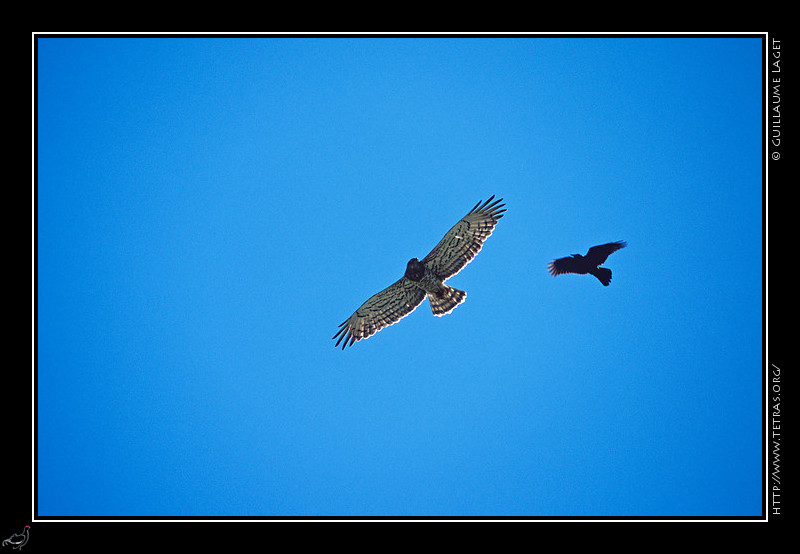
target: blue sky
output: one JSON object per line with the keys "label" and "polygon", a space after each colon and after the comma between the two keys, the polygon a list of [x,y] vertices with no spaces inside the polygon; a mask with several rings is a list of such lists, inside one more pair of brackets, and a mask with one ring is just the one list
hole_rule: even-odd
{"label": "blue sky", "polygon": [[[760,38],[91,38],[37,39],[36,333],[37,377],[37,515],[50,517],[133,516],[506,516],[756,516],[762,513],[762,44]],[[342,352],[330,337],[365,299],[399,279],[410,257],[422,258],[471,207],[492,195],[504,198],[508,210],[476,259],[447,283],[468,292],[467,300],[446,317],[432,317],[427,301],[402,321]],[[548,261],[618,239],[629,245],[608,259],[614,281],[605,288],[593,276],[549,276]]]}

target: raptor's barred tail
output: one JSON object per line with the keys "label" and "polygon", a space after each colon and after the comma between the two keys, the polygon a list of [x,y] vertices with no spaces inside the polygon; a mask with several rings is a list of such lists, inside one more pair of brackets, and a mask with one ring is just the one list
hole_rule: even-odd
{"label": "raptor's barred tail", "polygon": [[604,286],[608,286],[610,282],[612,275],[612,271],[607,268],[602,268],[594,268],[590,273],[596,277]]}
{"label": "raptor's barred tail", "polygon": [[467,292],[451,287],[447,285],[443,285],[444,289],[441,294],[441,296],[435,293],[434,294],[428,293],[428,299],[434,316],[442,316],[451,312],[454,308],[465,300]]}

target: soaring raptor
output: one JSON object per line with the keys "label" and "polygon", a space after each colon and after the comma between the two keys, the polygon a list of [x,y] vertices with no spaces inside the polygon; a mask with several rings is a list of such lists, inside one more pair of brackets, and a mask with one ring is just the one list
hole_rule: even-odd
{"label": "soaring raptor", "polygon": [[505,211],[501,199],[494,201],[494,195],[485,202],[479,203],[446,233],[444,237],[424,259],[412,258],[408,263],[404,276],[392,285],[368,299],[356,312],[341,324],[339,330],[333,337],[337,346],[343,341],[342,348],[368,337],[385,327],[393,324],[413,311],[427,296],[434,316],[444,316],[466,299],[466,292],[444,284],[445,280],[456,274],[475,257]]}
{"label": "soaring raptor", "polygon": [[553,260],[548,266],[550,274],[554,276],[566,273],[587,274],[592,274],[605,286],[609,285],[611,279],[612,273],[610,269],[598,267],[604,263],[611,254],[626,246],[626,241],[617,241],[591,247],[588,251],[586,256],[576,254],[566,257]]}

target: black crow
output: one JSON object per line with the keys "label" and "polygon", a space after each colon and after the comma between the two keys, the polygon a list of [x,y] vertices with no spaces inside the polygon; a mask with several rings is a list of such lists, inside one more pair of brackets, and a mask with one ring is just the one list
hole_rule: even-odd
{"label": "black crow", "polygon": [[618,241],[600,245],[594,246],[589,249],[586,256],[575,254],[571,256],[553,260],[548,266],[550,274],[554,276],[566,273],[585,274],[592,274],[605,286],[609,285],[611,279],[612,273],[610,269],[597,267],[605,262],[609,255],[626,246],[626,241]]}

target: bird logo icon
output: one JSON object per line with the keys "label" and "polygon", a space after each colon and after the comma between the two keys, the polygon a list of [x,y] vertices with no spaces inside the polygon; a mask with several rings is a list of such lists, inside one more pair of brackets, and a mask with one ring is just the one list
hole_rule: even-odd
{"label": "bird logo icon", "polygon": [[26,525],[24,528],[22,533],[20,534],[15,533],[8,538],[3,540],[2,544],[5,548],[5,546],[13,546],[11,548],[20,550],[27,542],[29,538],[29,532],[30,526]]}

